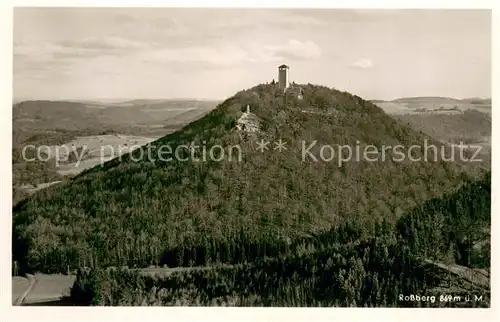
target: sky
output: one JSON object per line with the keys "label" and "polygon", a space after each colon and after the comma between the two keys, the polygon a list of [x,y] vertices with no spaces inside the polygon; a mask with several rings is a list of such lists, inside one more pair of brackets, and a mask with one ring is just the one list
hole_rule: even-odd
{"label": "sky", "polygon": [[491,97],[491,12],[487,10],[392,10],[300,9],[102,8],[14,8],[14,99],[91,99],[177,98],[224,99],[241,90],[276,79],[279,65],[288,64],[290,81],[323,85],[352,93],[367,99],[390,99],[419,96],[440,96],[460,98],[477,97]]}

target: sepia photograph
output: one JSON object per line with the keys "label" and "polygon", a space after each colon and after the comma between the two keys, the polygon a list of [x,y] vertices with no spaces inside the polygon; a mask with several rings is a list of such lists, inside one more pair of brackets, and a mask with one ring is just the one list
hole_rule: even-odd
{"label": "sepia photograph", "polygon": [[490,308],[492,123],[492,9],[191,8],[169,7],[13,7],[12,143],[11,306],[78,306],[413,308]]}

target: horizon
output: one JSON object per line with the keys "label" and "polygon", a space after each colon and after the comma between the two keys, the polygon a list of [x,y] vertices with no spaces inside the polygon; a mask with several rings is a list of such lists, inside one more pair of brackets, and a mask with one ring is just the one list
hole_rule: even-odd
{"label": "horizon", "polygon": [[136,100],[159,101],[222,101],[223,99],[194,98],[190,97],[159,97],[143,98],[141,97],[137,98],[131,97],[133,98],[92,98],[88,99],[78,98],[59,98],[49,99],[51,98],[44,99],[28,98],[30,99],[17,98],[13,98],[13,102],[16,103],[30,101],[37,101],[72,102],[86,102],[109,103],[122,103],[131,101]]}
{"label": "horizon", "polygon": [[[30,101],[49,101],[72,102],[86,102],[84,101],[103,103],[122,103],[137,100],[145,100],[152,101],[156,100],[173,101],[216,101],[221,102],[231,97],[231,95],[223,98],[205,98],[183,97],[142,97],[136,98],[132,97],[128,98],[94,98],[89,99],[75,98],[67,98],[41,99],[31,98],[27,99],[19,98],[13,98],[13,104]],[[364,100],[371,101],[377,100],[389,102],[402,99],[434,98],[464,100],[470,100],[474,99],[483,100],[491,100],[492,96],[478,97],[480,96],[466,97],[433,96],[426,95],[418,96],[398,97],[389,99],[377,98],[363,98]],[[321,84],[312,84],[316,86]],[[355,93],[350,93],[355,95]]]}
{"label": "horizon", "polygon": [[[37,98],[29,99],[19,99],[13,98],[13,104],[24,102],[33,101],[43,101],[66,102],[85,102],[85,101],[101,103],[124,103],[129,101],[138,100],[145,100],[152,101],[156,100],[173,101],[199,101],[204,102],[213,101],[222,102],[230,97],[220,98],[221,99],[212,98],[211,99],[205,98],[176,97],[154,97],[152,98],[97,98],[87,99],[71,98],[49,99],[35,99]],[[449,99],[462,100],[473,100],[471,99],[485,100],[492,99],[492,97],[457,97],[435,96],[412,96],[410,97],[399,97],[390,99],[370,98],[362,98],[368,101],[372,101],[377,100],[383,101],[390,102],[401,99],[435,98]],[[351,93],[355,95],[357,94]]]}
{"label": "horizon", "polygon": [[242,90],[277,78],[277,67],[284,63],[290,66],[290,82],[319,84],[354,94],[368,100],[391,100],[409,97],[491,98],[491,10],[411,10],[289,9],[111,8],[14,8],[14,101],[39,100],[123,100],[124,96],[133,99],[172,99],[223,100]]}

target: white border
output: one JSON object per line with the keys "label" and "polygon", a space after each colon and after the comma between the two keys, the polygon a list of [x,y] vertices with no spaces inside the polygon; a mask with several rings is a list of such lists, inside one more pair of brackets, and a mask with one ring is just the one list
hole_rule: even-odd
{"label": "white border", "polygon": [[[291,309],[275,308],[126,308],[95,308],[11,307],[11,278],[10,273],[11,245],[11,204],[12,200],[11,183],[11,156],[12,110],[12,6],[66,6],[115,7],[119,6],[138,7],[180,6],[185,7],[199,6],[206,7],[270,7],[351,8],[429,8],[493,9],[493,34],[499,37],[499,11],[493,8],[497,1],[477,0],[452,0],[448,1],[436,0],[392,1],[388,0],[368,1],[303,0],[281,1],[262,0],[246,1],[211,1],[177,0],[165,1],[141,0],[131,1],[92,0],[10,1],[2,1],[0,6],[0,30],[0,36],[2,41],[0,63],[0,99],[2,104],[1,131],[0,140],[5,151],[1,159],[0,192],[1,221],[0,226],[0,296],[0,321],[76,321],[141,320],[151,320],[170,319],[180,321],[196,321],[202,319],[212,321],[249,321],[262,320],[275,321],[285,319],[285,321],[325,321],[364,320],[425,321],[429,320],[450,321],[493,321],[493,316],[498,316],[499,281],[497,277],[498,259],[492,255],[492,309],[318,309],[296,308]],[[494,169],[492,177],[492,254],[498,254],[498,223],[494,214],[498,213],[499,203],[497,192],[499,188],[499,175]],[[499,64],[493,61],[492,97],[495,104],[500,97],[498,89]],[[493,142],[497,141],[499,125],[497,114],[493,107]],[[492,57],[500,57],[498,43],[493,36]],[[492,144],[492,165],[497,159],[497,144]]]}
{"label": "white border", "polygon": [[94,7],[240,7],[285,8],[386,8],[384,9],[406,8],[410,9],[419,8],[428,9],[426,8],[475,9],[489,9],[493,7],[494,0],[424,0],[420,1],[408,0],[395,1],[393,0],[380,0],[376,1],[362,0],[252,0],[218,0],[214,1],[198,0],[146,0],[142,1],[136,0],[118,1],[106,0],[39,0],[14,0],[14,6],[69,6],[73,7],[77,6]]}

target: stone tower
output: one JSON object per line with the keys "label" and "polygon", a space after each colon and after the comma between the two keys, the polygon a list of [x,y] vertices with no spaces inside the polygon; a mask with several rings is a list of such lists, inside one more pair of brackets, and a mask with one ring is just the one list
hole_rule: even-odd
{"label": "stone tower", "polygon": [[289,80],[288,76],[289,66],[282,64],[284,65],[282,65],[278,67],[279,71],[278,79],[279,85],[280,91],[281,89],[284,93],[285,92],[289,85]]}

